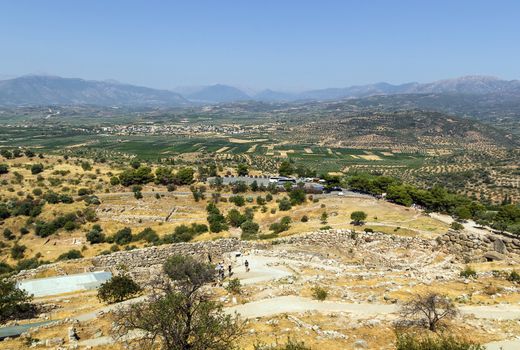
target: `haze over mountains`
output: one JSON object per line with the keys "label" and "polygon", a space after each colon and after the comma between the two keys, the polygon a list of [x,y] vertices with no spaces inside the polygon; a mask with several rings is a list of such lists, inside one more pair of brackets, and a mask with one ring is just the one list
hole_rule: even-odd
{"label": "haze over mountains", "polygon": [[398,85],[381,83],[341,88],[333,88],[313,90],[296,93],[279,92],[272,90],[265,90],[255,94],[248,93],[238,88],[226,85],[219,84],[191,89],[183,95],[177,92],[137,86],[109,81],[92,81],[75,78],[64,78],[53,76],[41,76],[33,75],[0,81],[0,105],[73,105],[78,104],[108,106],[117,105],[140,106],[186,106],[191,104],[210,103],[225,103],[252,100],[270,102],[308,100],[329,100],[349,98],[358,98],[381,95],[416,94],[436,94],[499,95],[503,98],[520,98],[520,80],[502,80],[497,78],[484,76],[469,76],[423,84],[417,83],[409,83]]}

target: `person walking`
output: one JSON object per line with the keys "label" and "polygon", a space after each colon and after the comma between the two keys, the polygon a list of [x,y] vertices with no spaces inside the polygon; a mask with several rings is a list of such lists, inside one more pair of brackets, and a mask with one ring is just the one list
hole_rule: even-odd
{"label": "person walking", "polygon": [[250,268],[249,270],[249,264],[248,260],[245,260],[245,264],[246,272],[249,272]]}
{"label": "person walking", "polygon": [[229,265],[228,266],[228,271],[229,277],[231,277],[233,273],[232,272],[232,268],[231,264]]}

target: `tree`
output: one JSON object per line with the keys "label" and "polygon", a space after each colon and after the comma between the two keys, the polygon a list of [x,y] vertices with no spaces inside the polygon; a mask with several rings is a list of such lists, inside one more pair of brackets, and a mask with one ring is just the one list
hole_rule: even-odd
{"label": "tree", "polygon": [[113,238],[114,242],[121,245],[130,243],[133,240],[131,228],[126,227],[116,232],[116,233]]}
{"label": "tree", "polygon": [[194,170],[190,167],[185,167],[178,170],[178,171],[175,175],[175,184],[180,185],[188,185],[192,183],[193,181]]}
{"label": "tree", "polygon": [[119,335],[123,336],[130,330],[138,329],[146,332],[147,336],[134,341],[139,342],[139,348],[157,348],[157,344],[164,350],[230,350],[237,349],[236,341],[242,333],[242,327],[239,323],[237,316],[233,317],[223,312],[221,304],[209,300],[201,288],[214,279],[214,270],[211,265],[199,262],[195,258],[176,255],[168,259],[163,268],[172,283],[164,284],[155,290],[149,302],[132,305],[128,310],[119,312],[116,322],[119,326]]}
{"label": "tree", "polygon": [[140,161],[136,159],[132,160],[130,164],[133,169],[138,169],[141,165]]}
{"label": "tree", "polygon": [[229,202],[231,202],[235,204],[236,206],[240,207],[245,205],[245,200],[243,196],[239,195],[237,195],[229,197]]}
{"label": "tree", "polygon": [[110,179],[110,184],[113,186],[119,185],[120,183],[120,181],[118,177],[114,176],[113,175]]}
{"label": "tree", "polygon": [[281,176],[289,176],[293,174],[295,170],[294,169],[293,165],[288,161],[282,161],[280,165],[278,171]]}
{"label": "tree", "polygon": [[291,202],[286,198],[285,198],[280,201],[278,206],[280,211],[287,211],[291,209],[292,207]]}
{"label": "tree", "polygon": [[269,229],[274,232],[273,233],[277,234],[288,230],[290,228],[291,218],[288,216],[284,216],[280,221],[279,223],[274,223],[269,226]]}
{"label": "tree", "polygon": [[246,163],[239,163],[237,167],[237,172],[238,176],[244,176],[248,175],[249,171],[248,167]]}
{"label": "tree", "polygon": [[361,211],[354,211],[355,212],[352,212],[350,217],[353,221],[355,226],[356,225],[361,225],[367,217],[367,215],[365,212]]}
{"label": "tree", "polygon": [[103,243],[105,240],[105,234],[102,233],[102,231],[95,228],[94,228],[86,234],[86,240],[92,244],[94,244]]}
{"label": "tree", "polygon": [[472,216],[471,212],[469,208],[465,206],[460,206],[455,209],[455,214],[458,220],[465,221],[471,218]]}
{"label": "tree", "polygon": [[8,240],[12,240],[16,238],[15,234],[8,228],[5,228],[3,231],[3,236]]}
{"label": "tree", "polygon": [[7,174],[9,172],[8,167],[8,165],[6,164],[0,164],[0,175],[3,174]]}
{"label": "tree", "polygon": [[92,164],[91,166],[90,162],[86,161],[82,161],[81,164],[81,166],[84,171],[88,171],[92,170]]}
{"label": "tree", "polygon": [[34,304],[32,304],[32,297],[28,295],[25,291],[18,289],[14,281],[9,281],[5,279],[0,279],[0,322],[3,322],[14,319],[31,318],[35,316],[36,312],[36,308]]}
{"label": "tree", "polygon": [[259,224],[254,222],[251,220],[247,220],[240,225],[241,231],[242,229],[241,239],[245,240],[254,238],[258,233],[259,229]]}
{"label": "tree", "polygon": [[175,181],[175,176],[174,176],[171,168],[165,167],[160,167],[156,169],[155,174],[155,183],[158,184],[166,185],[173,184]]}
{"label": "tree", "polygon": [[156,231],[149,227],[147,227],[142,231],[137,234],[135,238],[137,240],[145,240],[146,242],[155,244],[159,242],[161,240],[156,232]]}
{"label": "tree", "polygon": [[151,167],[142,166],[137,169],[130,168],[122,172],[119,176],[120,183],[124,186],[136,185],[140,185],[145,184],[150,182],[154,179],[154,175],[151,172]]}
{"label": "tree", "polygon": [[134,296],[140,292],[141,290],[140,286],[130,277],[124,274],[118,276],[114,276],[109,280],[105,282],[99,287],[98,292],[98,298],[102,301],[110,304],[112,303],[121,302]]}
{"label": "tree", "polygon": [[37,164],[33,164],[31,167],[31,173],[34,175],[41,173],[44,169],[43,164],[39,163]]}
{"label": "tree", "polygon": [[233,208],[234,209],[229,210],[227,214],[227,220],[229,224],[233,227],[240,227],[242,223],[246,221],[248,219],[243,215],[238,210]]}
{"label": "tree", "polygon": [[289,192],[289,196],[293,205],[298,205],[304,203],[306,199],[305,191],[301,188],[298,188],[294,189]]}
{"label": "tree", "polygon": [[20,245],[17,243],[15,243],[11,249],[11,257],[14,259],[18,260],[24,258],[24,255],[27,248],[25,245]]}
{"label": "tree", "polygon": [[403,321],[408,322],[411,320],[417,320],[431,331],[436,332],[439,324],[441,321],[452,318],[458,315],[458,310],[451,300],[445,296],[435,293],[429,293],[425,295],[417,295],[407,302],[403,304],[400,311]]}

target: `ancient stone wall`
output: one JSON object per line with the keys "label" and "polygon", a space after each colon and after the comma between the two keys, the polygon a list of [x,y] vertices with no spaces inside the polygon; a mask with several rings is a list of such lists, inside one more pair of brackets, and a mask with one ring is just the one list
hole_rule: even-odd
{"label": "ancient stone wall", "polygon": [[[70,264],[81,265],[84,269],[68,273],[75,273],[98,270],[103,270],[115,272],[124,270],[140,281],[147,281],[161,274],[162,264],[171,256],[177,254],[194,256],[207,262],[209,253],[214,262],[219,261],[225,253],[236,251],[246,251],[252,249],[269,249],[269,246],[279,244],[290,244],[296,246],[313,246],[330,247],[346,249],[365,249],[369,247],[381,251],[401,248],[413,250],[417,249],[434,251],[439,249],[452,254],[458,259],[471,261],[488,259],[493,260],[505,259],[512,254],[520,255],[520,240],[512,237],[487,233],[478,234],[451,230],[434,240],[415,237],[405,237],[375,232],[371,233],[359,232],[355,235],[349,230],[325,230],[280,238],[270,241],[241,241],[237,239],[222,239],[192,243],[179,243],[118,252],[74,261]],[[64,267],[65,263],[45,265],[33,270],[22,271],[15,278],[19,280],[33,278],[43,275],[61,275],[66,274]],[[377,246],[371,245],[377,242]]]}
{"label": "ancient stone wall", "polygon": [[450,230],[445,234],[440,236],[437,240],[441,246],[451,253],[462,256],[469,260],[480,260],[484,259],[491,260],[501,260],[512,254],[516,255],[520,255],[520,240],[511,236],[488,233],[484,232],[480,234],[461,231]]}

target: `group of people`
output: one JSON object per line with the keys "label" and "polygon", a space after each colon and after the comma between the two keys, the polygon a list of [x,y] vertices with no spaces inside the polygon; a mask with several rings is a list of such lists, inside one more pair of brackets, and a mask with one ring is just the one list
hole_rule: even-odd
{"label": "group of people", "polygon": [[[217,263],[216,268],[217,274],[220,280],[223,280],[225,277],[225,272],[224,261]],[[233,273],[232,270],[232,266],[230,263],[227,268],[228,272],[228,277],[231,277]]]}
{"label": "group of people", "polygon": [[[215,268],[217,276],[219,281],[223,281],[225,278],[225,266],[224,261],[221,261],[216,264]],[[228,272],[228,276],[230,279],[233,274],[232,265],[228,264],[227,268]],[[244,264],[246,272],[250,272],[249,264],[248,260],[245,260]],[[210,263],[212,263],[212,259],[211,254],[208,253],[208,259]]]}

